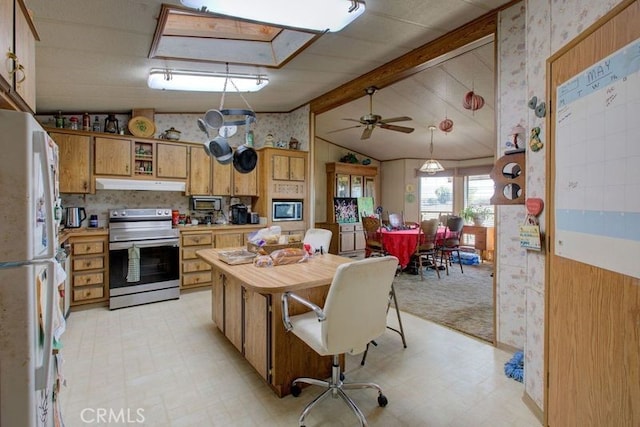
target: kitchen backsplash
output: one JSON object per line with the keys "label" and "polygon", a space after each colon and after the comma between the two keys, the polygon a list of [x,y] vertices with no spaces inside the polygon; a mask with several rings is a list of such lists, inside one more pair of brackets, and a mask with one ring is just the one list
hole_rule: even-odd
{"label": "kitchen backsplash", "polygon": [[[63,207],[85,207],[87,218],[91,215],[98,215],[98,227],[108,227],[108,211],[112,209],[125,208],[167,208],[176,209],[187,215],[194,215],[190,209],[190,198],[178,192],[150,191],[133,191],[99,190],[95,194],[79,195],[62,194],[62,201]],[[222,197],[222,211],[228,216],[230,201],[230,197]],[[241,197],[239,201],[251,208],[251,197]],[[88,226],[88,219],[82,223],[83,228]],[[196,216],[203,214],[198,212]]]}

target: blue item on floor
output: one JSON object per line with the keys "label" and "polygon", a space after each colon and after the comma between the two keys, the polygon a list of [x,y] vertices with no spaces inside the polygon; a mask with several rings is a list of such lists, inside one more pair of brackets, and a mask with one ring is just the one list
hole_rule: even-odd
{"label": "blue item on floor", "polygon": [[505,363],[504,370],[507,377],[515,379],[516,381],[523,382],[524,370],[524,356],[522,351],[517,351],[514,355],[509,361]]}
{"label": "blue item on floor", "polygon": [[[480,257],[477,253],[462,252],[461,250],[460,255],[461,263],[465,265],[476,265],[480,264]],[[451,258],[452,263],[458,263],[458,258],[457,253],[453,252]]]}

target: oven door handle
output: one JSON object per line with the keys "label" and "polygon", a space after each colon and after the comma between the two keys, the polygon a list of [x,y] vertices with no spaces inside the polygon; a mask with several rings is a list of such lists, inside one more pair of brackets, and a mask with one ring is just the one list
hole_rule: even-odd
{"label": "oven door handle", "polygon": [[135,246],[140,248],[159,247],[165,246],[176,247],[180,244],[178,239],[159,239],[151,241],[141,241],[113,242],[109,244],[109,250],[117,250],[128,249]]}

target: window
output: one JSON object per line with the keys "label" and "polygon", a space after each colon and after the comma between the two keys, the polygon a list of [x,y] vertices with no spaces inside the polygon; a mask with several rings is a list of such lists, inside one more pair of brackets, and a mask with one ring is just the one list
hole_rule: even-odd
{"label": "window", "polygon": [[439,219],[440,215],[448,215],[453,214],[453,177],[420,177],[420,208],[421,220],[426,220],[435,218]]}
{"label": "window", "polygon": [[482,219],[482,225],[488,226],[492,226],[494,222],[494,207],[491,203],[490,200],[494,193],[494,183],[489,175],[470,175],[465,177],[465,182],[464,189],[465,193],[464,200],[464,206],[467,207],[472,206],[482,208],[484,208],[489,214]]}

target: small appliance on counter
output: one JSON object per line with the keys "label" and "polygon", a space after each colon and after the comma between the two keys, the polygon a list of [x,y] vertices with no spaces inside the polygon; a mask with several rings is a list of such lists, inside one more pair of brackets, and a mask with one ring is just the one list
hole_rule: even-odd
{"label": "small appliance on counter", "polygon": [[77,228],[81,227],[82,222],[86,219],[87,215],[85,209],[81,207],[69,207],[65,209],[65,217],[64,222],[65,228]]}
{"label": "small appliance on counter", "polygon": [[243,225],[248,223],[248,207],[243,204],[235,204],[231,206],[231,223],[238,225]]}
{"label": "small appliance on counter", "polygon": [[256,212],[250,212],[249,215],[249,223],[252,224],[259,224],[259,214]]}

